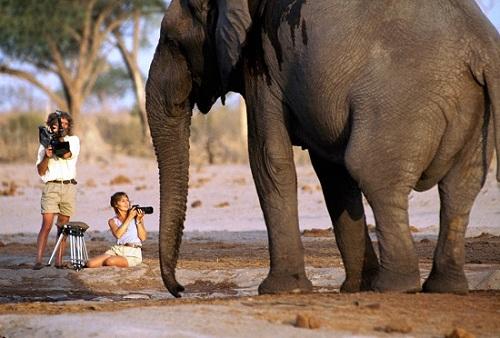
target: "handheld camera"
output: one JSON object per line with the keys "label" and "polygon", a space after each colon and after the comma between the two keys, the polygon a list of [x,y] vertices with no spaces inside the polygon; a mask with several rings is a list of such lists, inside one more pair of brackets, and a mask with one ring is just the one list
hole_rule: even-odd
{"label": "handheld camera", "polygon": [[144,214],[152,214],[154,209],[150,206],[144,206],[134,205],[131,207],[137,209],[135,210],[139,210],[143,211]]}
{"label": "handheld camera", "polygon": [[39,126],[39,141],[45,148],[52,147],[55,155],[62,158],[66,153],[70,152],[70,147],[69,142],[61,141],[64,135],[65,130],[62,126],[61,119],[61,111],[56,110],[57,117],[58,123],[58,128],[55,133],[51,128],[51,126]]}

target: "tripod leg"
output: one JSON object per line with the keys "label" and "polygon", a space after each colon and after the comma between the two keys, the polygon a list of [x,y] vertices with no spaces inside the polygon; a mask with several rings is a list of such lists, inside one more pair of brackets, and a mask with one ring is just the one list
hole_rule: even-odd
{"label": "tripod leg", "polygon": [[57,241],[54,249],[48,262],[47,261],[47,266],[50,266],[51,264],[51,262],[55,255],[60,245],[64,235],[64,233],[61,233]]}
{"label": "tripod leg", "polygon": [[77,239],[77,246],[76,244],[77,250],[77,267],[76,265],[77,270],[79,270],[83,267],[82,250],[82,238],[81,234],[78,234]]}
{"label": "tripod leg", "polygon": [[84,238],[85,237],[82,237],[83,245],[83,253],[84,263],[85,265],[88,260],[88,254],[85,241]]}
{"label": "tripod leg", "polygon": [[71,234],[69,235],[70,243],[70,261],[73,266],[75,263],[75,253],[74,242],[74,238],[73,234]]}

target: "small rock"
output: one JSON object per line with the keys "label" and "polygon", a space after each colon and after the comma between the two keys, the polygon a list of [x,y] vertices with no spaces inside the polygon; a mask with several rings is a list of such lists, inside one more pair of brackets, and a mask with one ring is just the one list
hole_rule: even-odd
{"label": "small rock", "polygon": [[371,309],[377,310],[381,308],[381,304],[379,303],[371,303],[373,304],[368,304],[364,307]]}
{"label": "small rock", "polygon": [[297,314],[295,324],[296,327],[303,328],[309,328],[309,321],[308,317],[305,316],[301,314]]}
{"label": "small rock", "polygon": [[445,336],[447,338],[475,338],[475,336],[469,332],[462,328],[455,328],[450,334]]}
{"label": "small rock", "polygon": [[302,314],[297,314],[295,322],[295,326],[300,328],[317,329],[321,327],[321,321],[317,318]]}
{"label": "small rock", "polygon": [[217,208],[224,208],[229,206],[229,203],[227,202],[224,202],[220,203],[214,206]]}
{"label": "small rock", "polygon": [[202,206],[202,202],[199,200],[197,200],[195,201],[191,204],[192,209],[193,208],[197,208]]}
{"label": "small rock", "polygon": [[319,329],[321,326],[320,320],[315,317],[310,317],[309,320],[309,328],[312,329]]}
{"label": "small rock", "polygon": [[376,327],[375,330],[377,331],[389,333],[395,333],[393,332],[402,333],[407,333],[411,332],[413,328],[407,323],[404,321],[394,321],[382,327]]}
{"label": "small rock", "polygon": [[150,297],[149,295],[141,294],[131,294],[123,296],[123,299],[131,299],[135,300],[142,299],[150,299]]}
{"label": "small rock", "polygon": [[419,231],[420,230],[416,227],[412,225],[410,225],[410,231],[413,233],[418,233]]}
{"label": "small rock", "polygon": [[309,185],[305,184],[307,185],[302,186],[301,190],[305,192],[311,192],[313,191],[313,187]]}

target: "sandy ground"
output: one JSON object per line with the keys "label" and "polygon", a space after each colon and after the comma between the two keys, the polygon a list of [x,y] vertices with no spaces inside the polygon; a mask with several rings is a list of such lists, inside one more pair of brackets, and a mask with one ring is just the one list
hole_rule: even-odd
{"label": "sandy ground", "polygon": [[[452,335],[464,337],[468,334],[480,337],[500,337],[500,190],[491,173],[474,207],[467,235],[466,252],[466,273],[471,291],[468,296],[417,294],[380,294],[374,293],[340,294],[338,290],[344,278],[342,263],[335,243],[317,179],[310,167],[298,167],[300,221],[306,253],[307,274],[314,284],[314,293],[305,295],[257,296],[257,287],[268,272],[267,236],[248,166],[218,166],[195,168],[191,170],[186,232],[182,245],[177,277],[186,288],[182,299],[173,299],[162,285],[158,262],[158,212],[146,217],[146,225],[152,231],[144,247],[144,263],[137,267],[124,269],[112,268],[75,270],[62,270],[48,267],[38,271],[31,270],[36,250],[36,235],[40,225],[39,203],[41,187],[33,165],[1,164],[0,173],[0,337],[95,336],[251,337],[401,336],[427,337]],[[158,206],[158,185],[156,164],[152,161],[116,157],[108,162],[84,163],[79,166],[78,211],[73,220],[86,222],[90,227],[86,239],[89,255],[94,256],[106,250],[113,241],[105,222],[113,213],[108,204],[109,197],[114,191],[125,190],[136,204]],[[422,279],[429,273],[438,230],[438,195],[434,189],[424,193],[413,193],[410,197],[410,222],[419,257]],[[52,249],[55,239],[54,228],[47,253]],[[368,209],[368,223],[374,223]]]}

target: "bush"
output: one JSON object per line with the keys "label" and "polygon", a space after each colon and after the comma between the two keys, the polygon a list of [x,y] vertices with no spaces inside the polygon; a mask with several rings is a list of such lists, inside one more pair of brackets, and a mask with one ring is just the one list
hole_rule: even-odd
{"label": "bush", "polygon": [[30,112],[30,113],[9,114],[1,117],[0,120],[0,130],[2,131],[0,134],[0,162],[23,161],[36,161],[36,155],[39,145],[38,126],[44,124],[44,116],[40,114]]}
{"label": "bush", "polygon": [[[241,119],[241,114],[238,108],[231,108],[227,106],[215,106],[207,116],[196,112],[192,118],[190,144],[190,160],[193,165],[210,164],[241,163],[248,163],[246,133],[241,132],[242,128],[247,128]],[[142,140],[139,118],[137,114],[123,114],[106,114],[83,116],[79,123],[81,127],[78,135],[82,142],[82,154],[84,160],[99,157],[105,158],[108,153],[154,158],[154,152],[150,139]],[[29,162],[34,162],[39,144],[38,137],[38,126],[44,124],[45,115],[38,113],[18,113],[0,116],[0,162],[22,161]],[[294,147],[295,160],[297,164],[309,163],[307,152],[301,151],[299,147]]]}
{"label": "bush", "polygon": [[95,118],[95,123],[104,142],[111,147],[111,151],[114,153],[118,153],[131,156],[148,157],[153,157],[153,151],[149,140],[142,140],[141,129],[140,122],[138,116],[125,116],[121,115],[118,117],[115,115],[100,115]]}

